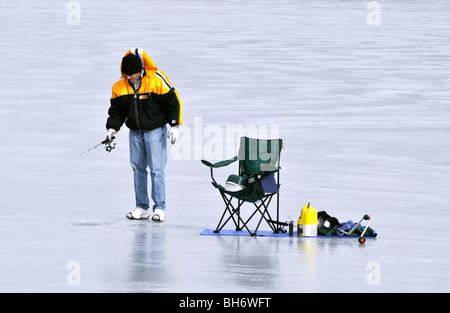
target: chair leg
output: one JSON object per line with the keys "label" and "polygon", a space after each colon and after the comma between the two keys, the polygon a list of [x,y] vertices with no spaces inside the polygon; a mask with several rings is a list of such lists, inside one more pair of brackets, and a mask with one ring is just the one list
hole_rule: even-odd
{"label": "chair leg", "polygon": [[[245,201],[238,201],[238,205],[236,209],[232,203],[232,197],[227,198],[225,194],[221,192],[222,197],[225,203],[226,207],[216,228],[213,233],[217,233],[232,219],[235,226],[236,226],[236,230],[240,231],[241,230],[245,227],[247,231],[251,234],[250,230],[248,228],[245,224],[240,215],[240,208],[244,202]],[[229,217],[224,221],[223,222],[224,217],[228,211]],[[237,222],[234,216],[235,214],[237,217]],[[243,223],[242,227],[240,227],[240,223]]]}
{"label": "chair leg", "polygon": [[[233,216],[235,212],[234,211],[234,207],[233,207],[231,202],[232,198],[227,198],[223,192],[221,192],[222,200],[223,198],[226,207],[217,226],[215,231],[213,232],[217,233],[227,224],[230,219],[233,219],[234,224],[237,226],[236,220],[235,220]],[[224,223],[222,225],[222,222],[227,212],[228,212],[230,216],[226,219]],[[230,205],[233,209],[233,210],[230,209]]]}
{"label": "chair leg", "polygon": [[[272,230],[276,233],[278,233],[279,229],[273,223],[269,222],[272,221],[272,218],[268,209],[273,196],[273,195],[266,200],[268,200],[267,203],[264,203],[263,201],[262,205],[264,206],[264,211],[262,214],[262,216],[266,221],[269,225]],[[265,216],[266,212],[267,214],[267,219]],[[277,221],[278,223],[278,220]]]}
{"label": "chair leg", "polygon": [[240,208],[241,210],[242,201],[241,203],[238,199],[238,204],[236,209],[234,210],[236,210],[237,218],[237,225],[235,222],[236,227],[236,231],[241,231],[242,229],[242,227],[240,227],[241,217],[240,212],[241,212]]}
{"label": "chair leg", "polygon": [[[272,218],[269,212],[269,206],[273,197],[273,194],[265,198],[261,199],[259,204],[255,202],[253,203],[256,208],[252,214],[244,221],[240,214],[241,207],[245,202],[245,201],[237,199],[237,208],[232,204],[233,197],[227,197],[224,192],[220,192],[223,199],[226,207],[216,228],[214,231],[215,233],[219,233],[228,222],[232,220],[235,226],[237,231],[241,231],[245,228],[251,236],[256,236],[259,228],[264,219],[269,226],[275,233],[279,232],[279,226],[271,222]],[[258,211],[261,216],[258,222],[256,227],[253,232],[249,230],[248,224],[252,219]],[[229,216],[225,219],[227,213],[228,212]]]}
{"label": "chair leg", "polygon": [[[271,229],[276,233],[278,232],[278,228],[275,227],[271,221],[272,219],[268,209],[273,196],[273,195],[265,199],[266,200],[261,200],[261,204],[259,205],[258,206],[255,202],[254,204],[257,209],[254,213],[258,212],[262,215],[258,222],[257,226],[254,231],[255,235],[263,219],[264,219]],[[265,210],[261,210],[261,207],[265,208],[263,209]]]}

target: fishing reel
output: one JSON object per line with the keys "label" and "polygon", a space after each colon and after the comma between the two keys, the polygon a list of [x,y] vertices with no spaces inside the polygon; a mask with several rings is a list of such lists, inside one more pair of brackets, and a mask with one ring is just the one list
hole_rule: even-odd
{"label": "fishing reel", "polygon": [[105,148],[108,153],[110,153],[114,148],[115,150],[116,144],[117,143],[105,143]]}
{"label": "fishing reel", "polygon": [[105,145],[105,149],[109,154],[114,148],[115,150],[116,144],[117,143],[113,143],[113,141],[115,138],[115,137],[114,135],[110,141],[109,140],[105,140],[101,143]]}

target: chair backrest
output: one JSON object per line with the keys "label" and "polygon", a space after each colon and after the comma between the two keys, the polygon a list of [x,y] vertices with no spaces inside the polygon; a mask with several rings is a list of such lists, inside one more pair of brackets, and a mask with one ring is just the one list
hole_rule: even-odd
{"label": "chair backrest", "polygon": [[273,172],[278,170],[282,143],[282,139],[257,139],[245,137],[240,137],[240,144],[238,156],[240,163],[240,172],[252,175],[258,174],[262,172]]}

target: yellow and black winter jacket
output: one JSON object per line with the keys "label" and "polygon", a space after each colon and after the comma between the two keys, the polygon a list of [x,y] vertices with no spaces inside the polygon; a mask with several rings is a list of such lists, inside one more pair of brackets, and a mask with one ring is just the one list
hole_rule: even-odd
{"label": "yellow and black winter jacket", "polygon": [[158,128],[168,123],[172,126],[182,124],[182,105],[177,91],[172,86],[168,78],[163,72],[159,71],[154,63],[144,50],[140,49],[131,49],[124,56],[132,53],[139,56],[144,67],[144,72],[141,78],[141,83],[137,93],[122,72],[122,78],[113,85],[112,90],[111,105],[108,111],[109,116],[106,123],[106,128],[119,131],[124,122],[127,127],[133,130],[141,129],[146,130],[150,130]]}

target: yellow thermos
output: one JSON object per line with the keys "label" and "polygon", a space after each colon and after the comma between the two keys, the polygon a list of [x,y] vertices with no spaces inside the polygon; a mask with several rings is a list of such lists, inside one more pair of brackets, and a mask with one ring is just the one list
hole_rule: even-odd
{"label": "yellow thermos", "polygon": [[300,218],[299,218],[297,226],[298,230],[298,235],[307,236],[317,236],[317,223],[318,217],[317,210],[311,206],[310,207],[310,203],[309,203],[303,207],[302,210]]}

